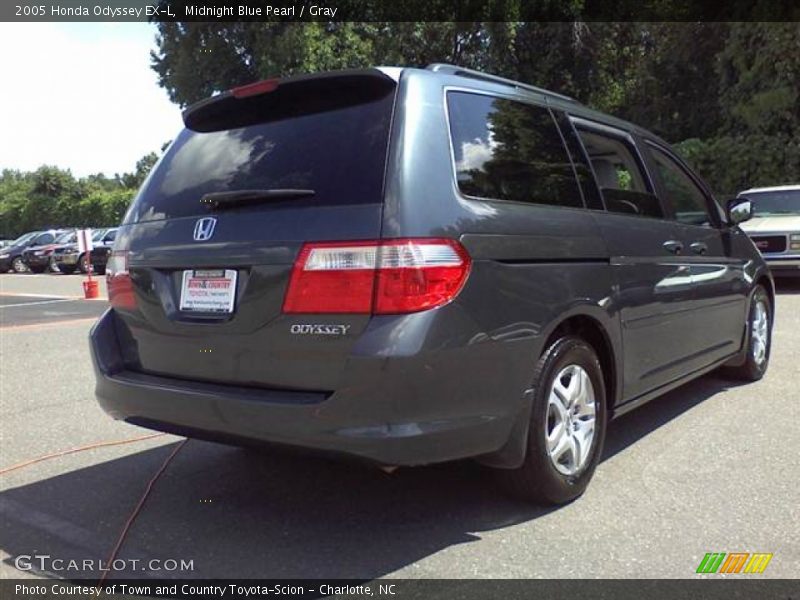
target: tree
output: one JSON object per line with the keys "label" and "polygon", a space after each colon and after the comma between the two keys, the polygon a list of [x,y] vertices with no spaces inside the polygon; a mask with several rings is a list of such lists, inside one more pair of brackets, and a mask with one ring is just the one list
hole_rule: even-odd
{"label": "tree", "polygon": [[120,184],[126,188],[138,189],[142,184],[159,157],[155,152],[151,152],[137,161],[134,173],[126,173],[122,175],[117,175]]}
{"label": "tree", "polygon": [[29,231],[53,227],[106,227],[118,225],[137,190],[158,158],[157,153],[149,153],[136,162],[135,171],[111,178],[99,173],[76,180],[70,171],[51,166],[43,166],[31,173],[5,169],[0,176],[0,237],[12,238]]}
{"label": "tree", "polygon": [[797,137],[800,132],[800,23],[734,23],[731,27],[727,42],[719,54],[720,102],[726,117],[722,132],[735,135],[745,133],[762,134],[782,134]]}

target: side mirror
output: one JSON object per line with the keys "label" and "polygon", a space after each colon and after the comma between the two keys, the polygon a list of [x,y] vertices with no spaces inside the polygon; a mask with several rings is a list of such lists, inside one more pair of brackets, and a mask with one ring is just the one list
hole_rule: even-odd
{"label": "side mirror", "polygon": [[752,218],[753,214],[753,208],[751,200],[745,197],[739,197],[728,202],[727,209],[727,216],[728,222],[732,225],[737,225]]}

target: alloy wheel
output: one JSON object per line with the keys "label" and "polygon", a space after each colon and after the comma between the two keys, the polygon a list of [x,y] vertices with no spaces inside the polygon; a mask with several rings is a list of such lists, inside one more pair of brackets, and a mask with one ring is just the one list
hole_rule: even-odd
{"label": "alloy wheel", "polygon": [[12,266],[13,270],[17,273],[24,273],[28,271],[27,267],[21,258],[22,257],[17,257],[12,261]]}
{"label": "alloy wheel", "polygon": [[769,343],[769,315],[767,307],[763,299],[758,299],[754,308],[751,324],[752,334],[752,343],[751,347],[752,357],[755,363],[760,367],[763,365],[767,358]]}
{"label": "alloy wheel", "polygon": [[558,472],[568,476],[575,475],[586,465],[591,454],[595,431],[596,407],[595,391],[588,373],[580,366],[573,364],[563,368],[553,380],[548,399],[547,418],[545,424],[546,447],[551,461]]}

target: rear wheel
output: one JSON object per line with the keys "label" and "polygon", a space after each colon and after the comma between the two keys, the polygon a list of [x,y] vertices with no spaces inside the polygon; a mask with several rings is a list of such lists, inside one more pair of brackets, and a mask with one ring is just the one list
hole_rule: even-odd
{"label": "rear wheel", "polygon": [[766,291],[763,286],[759,285],[752,291],[747,324],[746,357],[744,363],[739,366],[725,368],[723,372],[732,378],[748,381],[757,381],[763,377],[768,367],[771,349],[772,318],[771,305]]}
{"label": "rear wheel", "polygon": [[60,265],[59,270],[63,273],[68,275],[74,273],[76,269],[77,268],[73,265]]}
{"label": "rear wheel", "polygon": [[12,261],[12,266],[13,270],[17,273],[24,273],[28,271],[28,269],[21,257],[15,257]]}
{"label": "rear wheel", "polygon": [[497,471],[500,479],[513,494],[524,499],[545,504],[563,504],[576,498],[584,492],[601,457],[606,427],[606,394],[601,365],[594,349],[581,339],[571,335],[559,339],[548,348],[537,364],[532,382],[533,398],[526,457],[522,466],[518,469]]}

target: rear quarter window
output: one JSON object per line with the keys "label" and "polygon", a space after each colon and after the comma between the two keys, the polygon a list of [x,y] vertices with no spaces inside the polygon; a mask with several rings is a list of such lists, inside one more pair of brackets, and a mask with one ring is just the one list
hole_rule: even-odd
{"label": "rear quarter window", "polygon": [[460,191],[467,196],[566,207],[583,207],[583,202],[570,159],[556,124],[547,108],[510,100],[466,92],[448,92],[447,100],[457,185]]}

